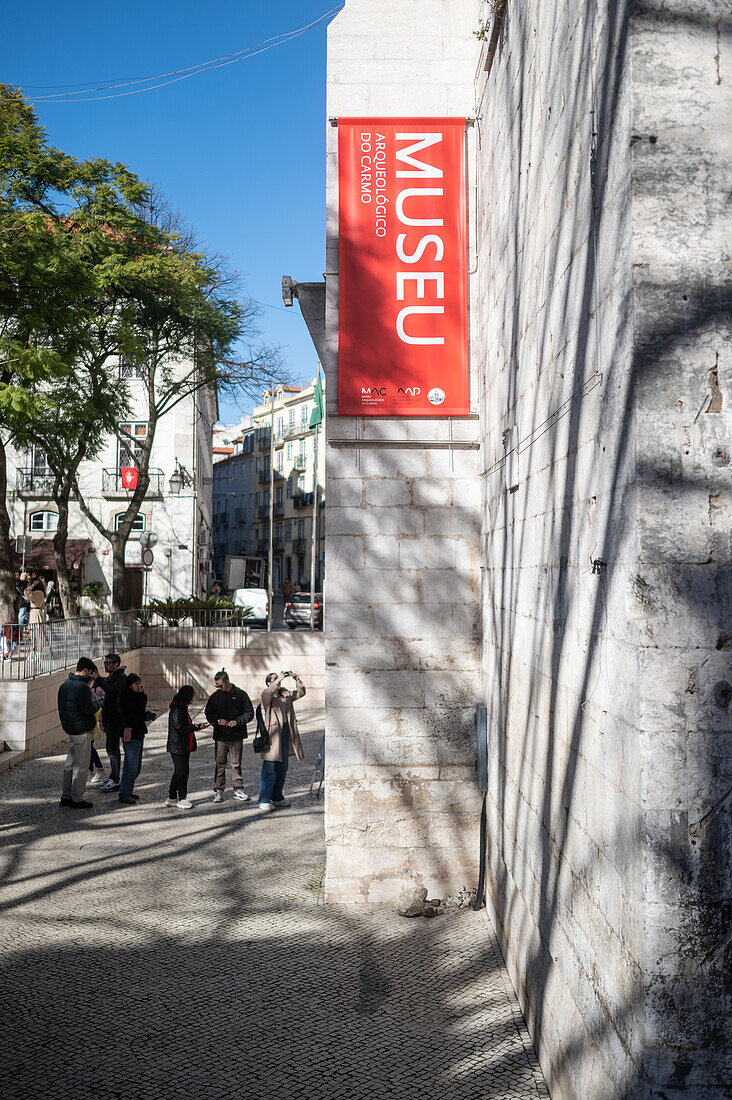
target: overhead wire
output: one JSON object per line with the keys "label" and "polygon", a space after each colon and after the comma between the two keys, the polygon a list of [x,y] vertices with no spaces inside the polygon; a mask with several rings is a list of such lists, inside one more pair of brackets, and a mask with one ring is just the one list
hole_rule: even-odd
{"label": "overhead wire", "polygon": [[[316,19],[296,29],[279,34],[236,52],[180,69],[138,79],[110,78],[106,81],[87,81],[87,86],[73,85],[27,86],[30,90],[70,89],[77,89],[71,91],[61,90],[44,95],[26,97],[31,102],[60,103],[81,103],[112,99],[154,91],[197,75],[246,60],[298,38],[340,11],[345,6],[341,3],[324,13]],[[113,94],[99,95],[100,92],[112,92]],[[140,84],[149,85],[145,87],[132,87]],[[115,91],[119,88],[129,89],[124,91]]]}

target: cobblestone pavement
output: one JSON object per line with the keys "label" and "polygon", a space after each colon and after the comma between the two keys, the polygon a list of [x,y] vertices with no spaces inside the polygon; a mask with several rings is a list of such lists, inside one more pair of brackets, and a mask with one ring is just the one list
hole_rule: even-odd
{"label": "cobblestone pavement", "polygon": [[[0,922],[3,1055],[0,1094],[22,1100],[88,1097],[169,1100],[179,1097],[340,1100],[500,1097],[548,1097],[514,994],[484,914],[454,913],[431,919],[404,920],[383,909],[342,908],[322,905],[323,849],[322,804],[307,793],[322,728],[322,714],[305,722],[306,763],[292,766],[288,782],[293,808],[265,816],[254,802],[234,802],[230,789],[222,806],[212,804],[213,751],[208,738],[192,759],[190,791],[197,808],[186,813],[163,807],[170,770],[163,718],[152,727],[137,788],[142,800],[137,807],[120,807],[115,796],[92,791],[93,812],[59,809],[62,748],[0,775]],[[255,794],[258,760],[245,745],[246,789]]]}

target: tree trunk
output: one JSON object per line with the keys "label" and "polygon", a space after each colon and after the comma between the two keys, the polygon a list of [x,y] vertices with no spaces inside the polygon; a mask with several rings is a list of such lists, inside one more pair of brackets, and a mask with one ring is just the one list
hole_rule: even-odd
{"label": "tree trunk", "polygon": [[53,544],[59,597],[65,619],[77,618],[80,612],[72,594],[70,576],[66,559],[66,547],[68,535],[68,499],[56,498],[55,502],[58,509],[59,518],[58,527],[53,539]]}
{"label": "tree trunk", "polygon": [[16,605],[17,593],[14,578],[14,562],[10,536],[10,518],[7,506],[7,473],[6,454],[4,442],[0,438],[0,625],[17,621],[17,614]]}
{"label": "tree trunk", "polygon": [[124,609],[125,567],[124,559],[127,539],[119,533],[115,533],[109,540],[112,547],[112,606],[114,611],[120,611]]}

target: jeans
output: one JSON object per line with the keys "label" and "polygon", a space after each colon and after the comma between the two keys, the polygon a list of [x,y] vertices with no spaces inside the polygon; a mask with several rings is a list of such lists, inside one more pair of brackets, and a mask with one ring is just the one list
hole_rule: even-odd
{"label": "jeans", "polygon": [[226,769],[227,759],[230,763],[232,775],[232,788],[235,790],[243,788],[242,763],[243,739],[232,741],[215,741],[215,757],[216,763],[214,785],[214,790],[224,792],[226,785]]}
{"label": "jeans", "polygon": [[140,740],[131,740],[124,743],[124,763],[119,794],[119,798],[129,797],[133,792],[135,781],[141,770],[143,746],[144,742]]}
{"label": "jeans", "polygon": [[121,761],[120,742],[123,732],[123,727],[112,723],[113,722],[105,723],[106,743],[106,750],[110,763],[110,778],[113,782],[118,783],[120,779]]}
{"label": "jeans", "polygon": [[259,803],[277,802],[283,800],[283,788],[289,764],[289,725],[285,722],[281,739],[282,761],[262,761],[262,769],[260,778],[259,797]]}
{"label": "jeans", "polygon": [[29,620],[30,610],[30,606],[20,608],[18,615],[18,623],[20,626],[24,626],[28,624]]}
{"label": "jeans", "polygon": [[183,754],[171,753],[171,756],[174,769],[174,773],[170,783],[169,792],[169,798],[181,801],[187,798],[187,788],[189,773],[189,756]]}
{"label": "jeans", "polygon": [[78,802],[83,800],[85,791],[89,766],[91,742],[91,734],[87,732],[82,734],[67,735],[68,752],[64,766],[62,796]]}

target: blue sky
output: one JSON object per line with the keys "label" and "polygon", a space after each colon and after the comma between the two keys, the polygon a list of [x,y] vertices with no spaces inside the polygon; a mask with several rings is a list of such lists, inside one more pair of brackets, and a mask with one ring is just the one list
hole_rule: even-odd
{"label": "blue sky", "polygon": [[[290,376],[305,381],[316,373],[316,356],[297,306],[285,311],[280,298],[280,278],[285,272],[302,281],[320,278],[324,269],[325,27],[324,22],[291,41],[245,60],[151,91],[91,102],[33,103],[53,143],[79,157],[98,156],[125,163],[142,178],[155,182],[213,249],[226,253],[246,281],[246,294],[275,308],[262,308],[261,327],[264,339],[281,344]],[[278,5],[265,0],[211,0],[129,0],[123,5],[87,0],[68,0],[64,5],[38,0],[5,11],[0,56],[2,82],[21,87],[30,98],[56,94],[56,86],[139,78],[180,69],[241,50],[316,20],[340,0],[310,0]],[[234,419],[238,410],[222,407],[222,419]]]}

